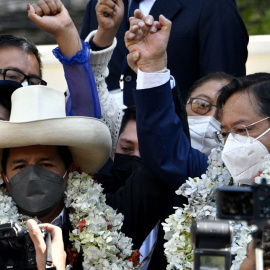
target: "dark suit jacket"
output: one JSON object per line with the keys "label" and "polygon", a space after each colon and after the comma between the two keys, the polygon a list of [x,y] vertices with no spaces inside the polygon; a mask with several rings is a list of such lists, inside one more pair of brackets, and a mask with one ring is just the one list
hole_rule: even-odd
{"label": "dark suit jacket", "polygon": [[[182,97],[185,101],[189,89],[195,81],[211,72],[221,71],[236,76],[241,76],[245,75],[245,64],[247,57],[247,53],[248,35],[244,24],[238,12],[235,0],[156,0],[150,12],[157,21],[159,15],[162,14],[172,21],[172,28],[167,51],[168,55],[168,67],[175,78],[181,90]],[[109,66],[110,73],[106,81],[110,90],[119,88],[119,80],[126,52],[124,41],[124,33],[128,29],[127,14],[127,0],[123,0],[126,8],[125,13],[125,18],[122,23],[117,34],[117,46],[110,61]],[[92,0],[88,3],[85,14],[81,34],[83,39],[87,36],[89,32],[97,28],[98,25],[95,12],[95,7],[97,0]],[[125,105],[129,106],[134,104],[132,90],[136,85],[136,74],[128,67],[125,72],[124,101]]]}
{"label": "dark suit jacket", "polygon": [[[152,89],[135,90],[134,95],[136,104],[137,126],[138,139],[140,148],[140,153],[144,164],[153,176],[152,177],[156,176],[161,181],[166,181],[168,185],[175,190],[189,177],[201,176],[206,171],[207,165],[207,157],[196,149],[191,148],[190,143],[184,131],[184,127],[181,118],[176,116],[175,113],[173,98],[170,92],[170,85],[168,81],[166,84]],[[164,253],[164,232],[161,225],[158,232],[157,243],[153,253],[151,259],[148,269],[166,269],[167,262]],[[172,206],[182,206],[186,198],[172,194],[170,200],[166,202],[166,208],[160,217],[162,223],[171,214],[175,212]]]}
{"label": "dark suit jacket", "polygon": [[[113,194],[106,194],[107,203],[124,215],[122,230],[125,234],[133,239],[134,247],[138,249],[160,219],[162,223],[170,214],[174,212],[173,206],[180,206],[186,202],[185,198],[175,195],[175,190],[184,183],[187,178],[199,176],[206,171],[207,165],[207,157],[197,150],[191,148],[186,131],[183,114],[183,109],[178,116],[175,113],[174,100],[170,90],[170,83],[169,82],[158,87],[136,91],[135,95],[137,110],[137,126],[140,149],[142,152],[142,165],[124,182],[120,181],[122,186]],[[166,259],[163,246],[164,242],[164,232],[160,225],[157,243],[148,269],[166,269]],[[111,190],[112,186],[117,186],[118,179],[106,173],[99,177],[99,181],[103,184],[106,190]],[[156,98],[152,99],[155,92]],[[152,105],[150,99],[154,100]],[[151,154],[150,159],[147,153]],[[151,143],[151,147],[147,146]]]}

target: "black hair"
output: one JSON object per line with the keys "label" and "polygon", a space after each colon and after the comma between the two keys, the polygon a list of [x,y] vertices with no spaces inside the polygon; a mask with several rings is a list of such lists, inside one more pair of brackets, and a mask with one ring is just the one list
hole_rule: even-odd
{"label": "black hair", "polygon": [[127,125],[127,123],[131,120],[137,121],[136,120],[136,108],[135,106],[131,106],[123,110],[124,114],[122,118],[122,119],[119,132],[119,137],[120,135],[124,130]]}
{"label": "black hair", "polygon": [[66,146],[58,146],[58,152],[63,161],[65,165],[66,170],[68,170],[69,167],[73,161],[73,158],[71,153],[68,147]]}
{"label": "black hair", "polygon": [[42,78],[42,66],[41,57],[39,52],[35,44],[25,38],[19,36],[15,36],[8,34],[0,34],[0,49],[7,47],[14,47],[19,49],[28,54],[33,54],[36,58],[38,62],[40,71],[40,75]]}
{"label": "black hair", "polygon": [[266,116],[270,116],[270,73],[256,73],[233,79],[231,83],[221,88],[218,96],[217,105],[220,112],[227,101],[233,94],[241,92],[246,92],[249,94],[253,94],[257,102],[256,110],[259,115]]}
{"label": "black hair", "polygon": [[[73,160],[72,156],[67,146],[57,146],[58,150],[58,152],[63,161],[65,165],[66,170],[68,169],[70,165],[73,161]],[[6,170],[7,162],[9,156],[9,152],[10,148],[4,148],[3,150],[1,163],[3,172],[6,174]]]}
{"label": "black hair", "polygon": [[201,78],[196,81],[195,82],[190,89],[187,96],[187,100],[189,99],[191,95],[196,89],[204,84],[209,81],[216,80],[228,80],[226,81],[230,82],[232,81],[234,77],[230,75],[223,72],[214,72],[216,73],[211,73]]}

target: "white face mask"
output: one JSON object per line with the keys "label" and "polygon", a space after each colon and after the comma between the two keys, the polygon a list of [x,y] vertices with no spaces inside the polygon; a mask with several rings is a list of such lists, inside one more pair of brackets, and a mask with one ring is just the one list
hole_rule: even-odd
{"label": "white face mask", "polygon": [[249,137],[238,135],[239,141],[234,138],[231,133],[229,134],[222,153],[222,159],[231,174],[233,178],[235,183],[245,184],[250,185],[253,183],[253,177],[262,171],[262,164],[264,161],[265,156],[269,153],[265,146],[261,142],[257,140],[262,136],[267,133],[265,131],[263,134],[256,138]]}
{"label": "white face mask", "polygon": [[213,137],[213,133],[220,130],[221,124],[218,120],[211,116],[188,116],[188,121],[190,133],[191,141],[191,146],[196,149],[202,152],[206,155],[209,155],[212,149],[215,147],[216,143]]}

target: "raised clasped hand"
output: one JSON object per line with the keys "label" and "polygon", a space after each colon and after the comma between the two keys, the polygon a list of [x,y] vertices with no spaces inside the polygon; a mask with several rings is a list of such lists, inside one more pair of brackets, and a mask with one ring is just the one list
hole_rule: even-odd
{"label": "raised clasped hand", "polygon": [[149,15],[145,17],[138,9],[134,13],[134,17],[130,17],[130,29],[126,32],[125,37],[125,42],[129,52],[127,59],[129,65],[136,73],[138,68],[145,72],[154,72],[159,71],[167,67],[167,59],[166,50],[169,38],[171,26],[171,22],[162,15],[159,16],[159,21],[154,21],[153,17]]}

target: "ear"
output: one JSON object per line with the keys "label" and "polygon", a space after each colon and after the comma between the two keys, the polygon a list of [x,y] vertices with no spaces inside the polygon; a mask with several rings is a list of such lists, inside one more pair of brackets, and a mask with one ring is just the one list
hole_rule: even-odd
{"label": "ear", "polygon": [[6,189],[9,193],[10,189],[9,184],[6,179],[6,176],[3,170],[1,172],[1,177],[5,184]]}
{"label": "ear", "polygon": [[68,170],[68,172],[73,172],[77,170],[77,169],[74,163],[72,162],[69,167]]}

